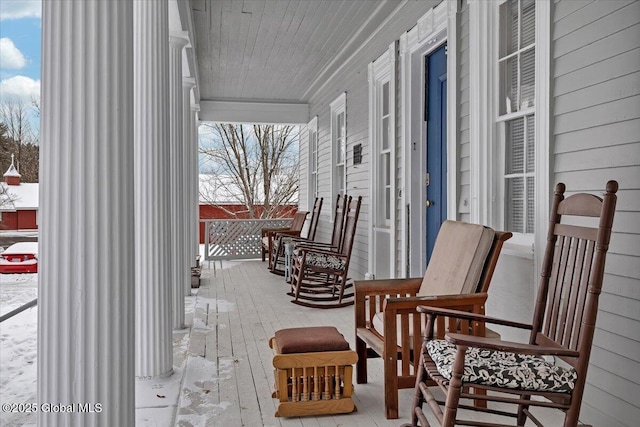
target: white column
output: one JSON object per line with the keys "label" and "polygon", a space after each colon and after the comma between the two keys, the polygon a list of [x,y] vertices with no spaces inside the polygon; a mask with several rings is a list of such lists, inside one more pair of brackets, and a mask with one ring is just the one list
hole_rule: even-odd
{"label": "white column", "polygon": [[42,105],[41,130],[38,331],[38,402],[42,404],[70,405],[90,404],[81,411],[75,405],[72,412],[38,410],[38,426],[130,426],[135,424],[134,358],[134,233],[133,142],[133,1],[93,2],[75,1],[44,1],[42,5]]}
{"label": "white column", "polygon": [[170,181],[167,172],[169,168],[169,53],[167,41],[168,35],[168,2],[134,2],[134,120],[135,124],[134,143],[135,223],[135,299],[135,375],[139,378],[165,377],[171,374],[173,370],[172,326],[171,321],[170,239],[166,231],[170,229]]}
{"label": "white column", "polygon": [[170,79],[169,83],[170,127],[170,160],[171,228],[171,258],[169,263],[171,272],[172,303],[173,307],[172,314],[172,320],[173,329],[182,329],[184,325],[184,314],[185,278],[188,273],[184,253],[184,245],[182,244],[184,219],[183,156],[183,115],[182,82],[182,50],[187,44],[187,39],[181,36],[169,35],[169,71]]}
{"label": "white column", "polygon": [[183,254],[185,262],[185,295],[191,295],[191,291],[190,268],[193,264],[195,255],[192,254],[192,250],[191,225],[193,216],[191,211],[192,193],[192,158],[191,154],[192,148],[192,130],[193,124],[191,118],[191,92],[195,84],[195,78],[183,78],[183,142],[182,146],[183,150],[183,176],[182,180],[184,199],[184,216],[182,238]]}
{"label": "white column", "polygon": [[192,158],[192,172],[191,179],[192,183],[191,196],[192,227],[191,231],[192,241],[192,251],[195,258],[199,253],[199,232],[200,228],[199,223],[199,151],[198,128],[199,127],[198,112],[200,109],[199,105],[193,105],[192,103],[191,108],[192,132],[192,148],[191,152]]}

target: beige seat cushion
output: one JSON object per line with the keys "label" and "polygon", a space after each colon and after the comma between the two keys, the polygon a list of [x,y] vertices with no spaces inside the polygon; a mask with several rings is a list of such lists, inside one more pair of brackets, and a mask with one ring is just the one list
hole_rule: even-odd
{"label": "beige seat cushion", "polygon": [[485,261],[492,245],[495,234],[493,229],[480,225],[454,221],[445,221],[442,225],[437,237],[432,255],[420,288],[417,294],[419,296],[466,294],[476,291]]}
{"label": "beige seat cushion", "polygon": [[[384,317],[382,312],[378,312],[374,315],[372,323],[374,330],[382,336],[384,336]],[[402,347],[402,336],[400,319],[401,315],[397,315],[397,343],[398,347]],[[491,338],[500,338],[500,334],[494,331],[489,328],[486,328],[485,336]],[[409,323],[409,331],[410,345],[413,349],[413,323],[411,320]],[[423,334],[424,328],[426,326],[423,322],[421,334]],[[437,328],[436,324],[433,328]],[[437,329],[433,330],[437,332]]]}

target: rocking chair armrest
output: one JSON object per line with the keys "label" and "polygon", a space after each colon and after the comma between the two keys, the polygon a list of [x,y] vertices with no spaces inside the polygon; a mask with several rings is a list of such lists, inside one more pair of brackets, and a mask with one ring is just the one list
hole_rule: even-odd
{"label": "rocking chair armrest", "polygon": [[533,325],[488,316],[450,309],[427,306],[419,306],[416,311],[430,315],[443,315],[449,317],[453,317],[472,321],[495,324],[512,327],[515,328],[531,330]]}
{"label": "rocking chair armrest", "polygon": [[468,347],[480,348],[514,353],[535,355],[540,356],[545,355],[554,356],[577,357],[581,354],[577,351],[558,346],[544,346],[504,341],[499,339],[474,336],[456,333],[450,333],[445,335],[445,339],[450,343],[456,345],[462,345]]}
{"label": "rocking chair armrest", "polygon": [[300,231],[296,230],[290,230],[289,229],[285,230],[276,232],[274,238],[276,239],[282,237],[299,237],[300,233]]}
{"label": "rocking chair armrest", "polygon": [[356,294],[374,295],[389,294],[397,294],[408,293],[415,294],[420,287],[423,278],[406,278],[404,279],[389,279],[367,280],[358,280],[354,281],[354,285]]}
{"label": "rocking chair armrest", "polygon": [[301,239],[300,241],[294,241],[296,247],[299,248],[312,248],[310,249],[319,248],[327,248],[336,249],[336,246],[332,245],[331,243],[317,242]]}
{"label": "rocking chair armrest", "polygon": [[261,237],[264,237],[270,234],[273,235],[277,233],[280,233],[285,232],[290,230],[290,228],[264,228],[262,229],[261,230]]}
{"label": "rocking chair armrest", "polygon": [[450,309],[456,307],[484,305],[488,297],[488,293],[475,293],[471,294],[441,295],[392,298],[386,299],[383,306],[383,310],[386,316],[387,310],[392,311],[406,310],[421,311],[419,307],[429,304],[429,308],[440,307],[444,310],[444,307],[450,307],[446,310],[456,313],[469,313]]}
{"label": "rocking chair armrest", "polygon": [[299,246],[297,248],[302,251],[300,252],[307,253],[312,253],[324,255],[328,255],[337,257],[342,258],[347,258],[347,255],[336,251],[323,249],[309,246]]}

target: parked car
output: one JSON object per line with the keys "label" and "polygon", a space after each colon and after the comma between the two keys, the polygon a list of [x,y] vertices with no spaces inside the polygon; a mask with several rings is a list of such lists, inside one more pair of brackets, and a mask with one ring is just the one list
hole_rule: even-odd
{"label": "parked car", "polygon": [[0,254],[0,273],[37,273],[38,263],[37,257],[38,253],[38,242],[18,242],[8,247],[5,251]]}

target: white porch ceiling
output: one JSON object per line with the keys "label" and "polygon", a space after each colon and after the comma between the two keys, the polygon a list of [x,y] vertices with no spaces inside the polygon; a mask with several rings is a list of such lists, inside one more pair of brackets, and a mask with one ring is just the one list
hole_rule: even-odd
{"label": "white porch ceiling", "polygon": [[243,121],[242,104],[246,102],[258,120],[261,114],[255,115],[261,108],[270,112],[269,119],[274,120],[274,109],[284,113],[283,122],[306,122],[308,118],[307,101],[320,87],[362,44],[403,0],[191,0],[195,33],[202,120],[217,120],[228,102],[235,113],[226,112],[225,120]]}

